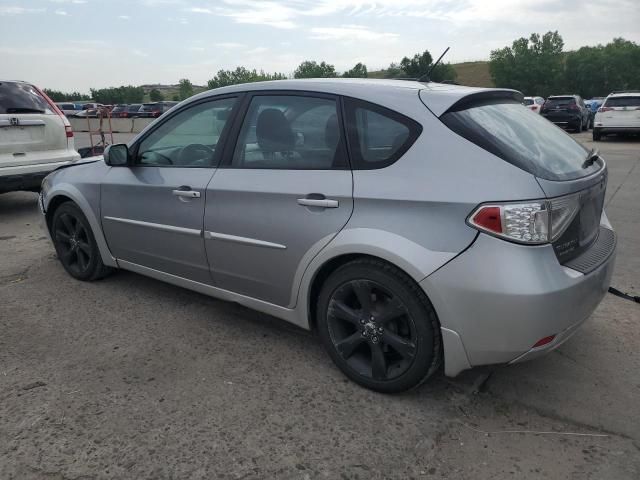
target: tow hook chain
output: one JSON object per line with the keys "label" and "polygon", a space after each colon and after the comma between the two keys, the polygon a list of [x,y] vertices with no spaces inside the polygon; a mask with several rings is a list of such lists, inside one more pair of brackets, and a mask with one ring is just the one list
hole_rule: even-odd
{"label": "tow hook chain", "polygon": [[636,296],[625,293],[613,287],[609,287],[608,292],[614,295],[622,298],[628,300],[638,303],[640,303],[640,296]]}

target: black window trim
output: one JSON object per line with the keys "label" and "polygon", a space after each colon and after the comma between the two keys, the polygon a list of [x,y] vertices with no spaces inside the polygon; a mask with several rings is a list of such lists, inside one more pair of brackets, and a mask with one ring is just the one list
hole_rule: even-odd
{"label": "black window trim", "polygon": [[[235,93],[206,97],[196,101],[190,102],[169,113],[162,116],[157,120],[152,128],[143,133],[140,137],[136,138],[129,148],[133,160],[131,167],[142,168],[156,167],[167,168],[189,168],[212,169],[219,168],[223,154],[226,149],[227,143],[227,138],[232,130],[232,124],[234,123],[243,104],[245,93]],[[236,101],[231,117],[227,121],[219,138],[218,143],[222,142],[222,149],[216,148],[211,164],[206,166],[170,165],[145,165],[139,163],[139,148],[145,139],[167,122],[176,116],[189,109],[203,104],[235,97]]]}
{"label": "black window trim", "polygon": [[338,148],[341,148],[346,160],[344,167],[337,168],[317,169],[292,169],[272,168],[266,167],[254,169],[259,170],[284,170],[307,171],[347,171],[352,169],[352,163],[351,161],[343,114],[342,96],[336,94],[321,92],[302,90],[288,90],[270,89],[268,90],[256,90],[243,92],[244,96],[242,103],[239,107],[232,127],[225,144],[222,161],[217,167],[221,169],[248,170],[247,168],[235,167],[232,164],[237,144],[241,130],[249,110],[253,98],[263,96],[286,96],[319,98],[333,100],[336,102],[336,112],[338,119],[341,136]]}
{"label": "black window trim", "polygon": [[[401,158],[413,145],[422,133],[423,127],[419,122],[407,116],[396,111],[372,102],[352,97],[345,96],[343,99],[347,122],[346,121],[347,137],[352,167],[353,170],[375,170],[385,168],[393,164]],[[360,149],[360,144],[357,131],[357,125],[355,115],[356,108],[362,108],[373,112],[391,119],[406,126],[409,131],[409,135],[403,144],[393,155],[383,162],[368,162],[363,159]]]}

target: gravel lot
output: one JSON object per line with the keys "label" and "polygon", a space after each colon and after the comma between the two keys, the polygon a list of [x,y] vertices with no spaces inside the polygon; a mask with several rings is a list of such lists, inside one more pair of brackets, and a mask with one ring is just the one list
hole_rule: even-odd
{"label": "gravel lot", "polygon": [[[416,391],[391,397],[367,391],[344,379],[311,335],[271,317],[124,271],[95,283],[76,282],[63,271],[39,225],[35,193],[0,194],[0,479],[213,479],[413,478],[498,479],[515,478],[640,479],[640,305],[608,295],[589,321],[570,341],[544,359],[515,366],[470,371],[451,381],[440,375]],[[614,285],[623,290],[640,293],[640,141],[611,139],[597,144],[610,165],[607,212],[620,237]],[[86,134],[77,134],[78,147],[84,145]],[[590,133],[577,136],[589,145]]]}

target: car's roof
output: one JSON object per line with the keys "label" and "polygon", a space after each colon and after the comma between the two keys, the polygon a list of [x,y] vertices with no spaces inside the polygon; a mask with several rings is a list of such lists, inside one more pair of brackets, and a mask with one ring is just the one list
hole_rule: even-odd
{"label": "car's roof", "polygon": [[333,94],[351,97],[373,102],[391,108],[395,107],[400,97],[411,97],[411,101],[415,102],[418,95],[436,115],[440,115],[456,102],[465,96],[486,91],[495,91],[514,92],[514,90],[485,88],[405,80],[348,78],[319,78],[317,79],[299,79],[281,80],[239,84],[206,91],[191,97],[188,101],[196,101],[203,98],[232,93],[274,90],[304,91]]}
{"label": "car's roof", "polygon": [[638,96],[640,95],[640,91],[626,91],[624,92],[613,92],[609,94],[609,97],[619,97],[634,96]]}

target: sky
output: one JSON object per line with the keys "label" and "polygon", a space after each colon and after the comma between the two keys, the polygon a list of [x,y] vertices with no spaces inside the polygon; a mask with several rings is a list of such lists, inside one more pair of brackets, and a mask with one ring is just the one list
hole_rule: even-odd
{"label": "sky", "polygon": [[566,50],[608,42],[617,36],[640,43],[640,0],[215,0],[0,0],[0,79],[19,79],[31,82],[43,88],[87,92],[91,88],[158,83],[173,84],[186,77],[197,85],[204,85],[219,70],[242,66],[291,74],[303,60],[327,61],[343,72],[361,61],[372,71],[427,49],[435,59],[448,46],[452,47],[444,61],[456,62],[488,59],[491,50],[509,45],[515,38],[557,29],[564,38]]}

